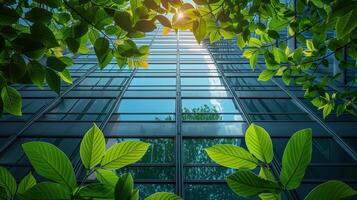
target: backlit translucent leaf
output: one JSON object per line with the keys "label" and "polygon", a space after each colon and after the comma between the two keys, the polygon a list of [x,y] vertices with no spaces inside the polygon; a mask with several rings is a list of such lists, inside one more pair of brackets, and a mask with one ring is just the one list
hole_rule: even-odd
{"label": "backlit translucent leaf", "polygon": [[349,197],[357,196],[357,191],[355,190],[345,183],[336,180],[332,180],[321,184],[315,187],[305,198],[305,200],[327,200],[325,199],[332,200],[338,200],[343,199]]}
{"label": "backlit translucent leaf", "polygon": [[65,153],[52,144],[44,142],[29,142],[22,145],[24,151],[35,170],[38,174],[51,180],[64,185],[69,189],[74,189],[76,186],[76,179],[75,175],[74,170],[70,161]]}
{"label": "backlit translucent leaf", "polygon": [[312,133],[311,129],[304,129],[295,133],[290,139],[284,151],[282,162],[282,169],[280,175],[280,180],[286,189],[294,189],[298,187],[305,173],[306,168],[310,164],[312,152]]}
{"label": "backlit translucent leaf", "polygon": [[82,162],[86,169],[90,170],[100,163],[105,152],[105,139],[103,134],[101,130],[94,124],[87,132],[83,138],[81,143],[80,146],[80,155]]}
{"label": "backlit translucent leaf", "polygon": [[205,150],[210,158],[217,163],[223,166],[236,169],[240,169],[242,168],[249,169],[255,169],[258,163],[258,160],[251,155],[248,151],[241,147],[229,144],[219,144],[212,147],[206,148]]}
{"label": "backlit translucent leaf", "polygon": [[251,197],[257,195],[261,193],[271,192],[272,193],[276,193],[280,192],[281,189],[278,183],[268,180],[262,178],[258,176],[252,172],[251,171],[241,170],[229,176],[228,175],[227,182],[229,187],[237,194],[243,197]]}
{"label": "backlit translucent leaf", "polygon": [[257,158],[262,161],[266,163],[270,163],[272,161],[273,157],[273,148],[272,141],[269,135],[264,128],[261,127],[252,123],[248,128],[245,135],[245,142],[250,153],[251,153]]}
{"label": "backlit translucent leaf", "polygon": [[164,192],[159,192],[155,193],[146,198],[145,200],[182,200],[182,198],[172,193]]}
{"label": "backlit translucent leaf", "polygon": [[136,162],[142,158],[146,152],[150,145],[146,143],[139,141],[127,141],[116,144],[115,144],[108,149],[105,154],[104,157],[101,162],[101,167],[104,168],[108,169],[112,169],[112,170],[121,168],[130,164],[132,164]]}

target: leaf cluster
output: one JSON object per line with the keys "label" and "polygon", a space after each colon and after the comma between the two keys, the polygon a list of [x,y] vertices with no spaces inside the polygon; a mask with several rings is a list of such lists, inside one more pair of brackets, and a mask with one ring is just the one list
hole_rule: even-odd
{"label": "leaf cluster", "polygon": [[[68,200],[101,199],[130,200],[139,200],[139,190],[135,188],[133,178],[129,173],[119,175],[113,171],[119,169],[136,162],[142,158],[148,149],[150,145],[140,141],[127,141],[115,144],[106,149],[106,144],[104,136],[100,129],[95,124],[87,131],[82,140],[80,146],[80,157],[83,165],[86,170],[86,174],[82,181],[77,182],[77,178],[71,162],[65,153],[52,144],[38,141],[24,143],[22,147],[27,157],[37,174],[47,179],[46,181],[38,182],[30,171],[18,184],[12,175],[6,168],[0,167],[0,197],[7,200],[16,198],[30,200],[59,200],[57,199]],[[175,199],[179,200],[181,198],[171,193],[159,192],[148,197],[147,200],[152,200],[159,199],[164,200]]]}
{"label": "leaf cluster", "polygon": [[[255,124],[251,124],[245,134],[245,141],[248,151],[241,147],[229,144],[219,144],[205,149],[209,157],[218,164],[229,168],[238,169],[238,171],[228,176],[227,180],[228,185],[238,196],[247,197],[259,196],[262,200],[273,199],[282,199],[282,193],[291,190],[298,188],[304,176],[306,169],[310,163],[312,154],[312,133],[311,129],[305,129],[298,131],[292,135],[285,148],[282,159],[280,175],[277,178],[271,169],[271,163],[274,157],[273,144],[268,132],[263,128]],[[305,200],[344,199],[342,198],[357,196],[357,191],[341,181],[331,180],[317,186],[306,196]],[[255,174],[252,170],[257,169],[255,168],[260,167],[259,174]]]}

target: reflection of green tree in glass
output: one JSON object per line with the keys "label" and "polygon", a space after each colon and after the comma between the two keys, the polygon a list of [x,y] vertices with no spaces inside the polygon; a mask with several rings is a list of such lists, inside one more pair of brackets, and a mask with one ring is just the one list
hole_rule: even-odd
{"label": "reflection of green tree in glass", "polygon": [[212,121],[218,121],[222,120],[222,116],[219,115],[216,106],[213,106],[211,107],[205,104],[206,105],[201,106],[197,108],[192,108],[191,110],[188,108],[183,108],[182,117],[183,120],[186,121],[207,121],[205,120]]}
{"label": "reflection of green tree in glass", "polygon": [[[213,106],[211,107],[205,104],[204,105],[199,107],[190,109],[185,107],[182,111],[182,120],[185,121],[220,121],[223,119],[222,116],[220,116],[216,107],[217,106]],[[163,119],[163,121],[175,121],[175,118],[171,115],[170,115]],[[156,117],[155,120],[159,121],[162,120],[158,117]]]}

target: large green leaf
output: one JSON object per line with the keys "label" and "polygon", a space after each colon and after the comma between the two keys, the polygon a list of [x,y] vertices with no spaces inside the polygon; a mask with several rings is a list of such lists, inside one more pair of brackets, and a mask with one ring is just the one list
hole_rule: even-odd
{"label": "large green leaf", "polygon": [[155,193],[144,199],[147,200],[181,200],[183,199],[175,194],[166,192],[159,192]]}
{"label": "large green leaf", "polygon": [[310,163],[311,159],[312,151],[312,133],[311,129],[304,129],[295,133],[290,139],[284,151],[282,162],[282,168],[280,176],[280,180],[286,189],[294,189],[298,187],[305,173],[305,170]]}
{"label": "large green leaf", "polygon": [[150,145],[146,143],[139,141],[126,141],[114,145],[108,149],[109,150],[105,153],[104,157],[101,162],[101,167],[104,168],[108,169],[112,169],[112,170],[121,168],[128,165],[136,162],[142,158],[148,149]]}
{"label": "large green leaf", "polygon": [[106,145],[104,136],[101,130],[94,124],[87,132],[83,138],[81,143],[80,146],[80,155],[82,162],[86,169],[90,170],[100,163],[102,159],[105,152],[105,145]]}
{"label": "large green leaf", "polygon": [[266,69],[267,70],[263,70],[259,75],[258,80],[261,81],[266,81],[270,80],[273,76],[275,72],[274,70],[270,70]]}
{"label": "large green leaf", "polygon": [[96,172],[96,177],[98,181],[104,184],[109,185],[115,186],[119,178],[117,174],[114,172],[107,170],[101,169],[97,169]]}
{"label": "large green leaf", "polygon": [[115,186],[115,200],[127,200],[131,199],[132,191],[133,193],[134,182],[132,177],[130,174],[126,173],[126,174],[121,175],[117,182]]}
{"label": "large green leaf", "polygon": [[199,20],[197,20],[193,22],[193,28],[192,30],[195,37],[198,43],[200,43],[205,39],[206,35],[207,28],[206,21],[202,18]]}
{"label": "large green leaf", "polygon": [[273,148],[272,141],[269,135],[264,128],[261,127],[252,123],[248,128],[245,135],[245,142],[250,153],[251,153],[257,158],[265,163],[270,163],[272,160],[274,155],[273,154]]}
{"label": "large green leaf", "polygon": [[21,110],[22,106],[22,101],[20,93],[14,88],[10,86],[4,86],[1,91],[1,96],[3,104],[3,105],[6,111],[14,115],[21,116],[22,114]]}
{"label": "large green leaf", "polygon": [[70,200],[71,198],[71,194],[67,187],[63,185],[58,183],[46,182],[41,182],[32,187],[28,190],[23,195],[26,200]]}
{"label": "large green leaf", "polygon": [[6,168],[2,167],[0,167],[0,188],[4,188],[6,194],[4,194],[7,199],[12,199],[14,196],[16,192],[17,186],[15,178],[12,175]]}
{"label": "large green leaf", "polygon": [[55,70],[60,72],[61,71],[62,71],[70,64],[72,63],[67,63],[67,61],[66,57],[60,57],[60,58],[53,56],[49,56],[51,57],[48,57],[46,62],[47,66]]}
{"label": "large green leaf", "polygon": [[139,20],[135,25],[134,29],[137,31],[146,32],[151,32],[155,29],[156,29],[155,23],[153,21],[149,20]]}
{"label": "large green leaf", "polygon": [[131,30],[133,25],[132,24],[131,16],[128,12],[122,11],[116,11],[114,15],[114,20],[117,25],[124,30],[127,31]]}
{"label": "large green leaf", "polygon": [[211,32],[209,37],[210,41],[211,45],[212,44],[220,40],[221,36],[219,32],[219,30],[214,30],[216,31]]}
{"label": "large green leaf", "polygon": [[29,142],[22,145],[25,152],[30,162],[38,174],[51,180],[65,185],[70,189],[74,189],[76,186],[76,179],[75,175],[74,170],[70,161],[65,153],[52,144],[44,142]]}
{"label": "large green leaf", "polygon": [[100,183],[93,183],[83,187],[80,191],[79,194],[82,199],[113,199],[114,195],[114,186]]}
{"label": "large green leaf", "polygon": [[49,22],[52,18],[52,13],[42,8],[34,7],[28,13],[27,11],[25,18],[34,23],[45,23],[45,24]]}
{"label": "large green leaf", "polygon": [[246,168],[247,169],[255,169],[258,163],[258,160],[251,155],[248,151],[241,147],[229,144],[219,144],[212,147],[206,148],[205,150],[211,159],[217,163],[223,166],[236,169]]}
{"label": "large green leaf", "polygon": [[251,197],[257,195],[261,193],[279,193],[281,189],[278,183],[268,180],[262,178],[253,173],[253,172],[245,170],[243,170],[235,173],[229,176],[228,175],[227,182],[229,187],[237,194],[243,197]]}
{"label": "large green leaf", "polygon": [[338,200],[343,199],[349,197],[357,196],[357,191],[352,188],[348,185],[340,181],[335,180],[331,180],[321,184],[317,186],[306,196],[305,200]]}
{"label": "large green leaf", "polygon": [[60,77],[56,74],[56,72],[51,69],[47,69],[46,72],[46,80],[48,84],[49,87],[58,94],[60,93],[61,85]]}
{"label": "large green leaf", "polygon": [[58,74],[63,81],[67,83],[72,84],[73,82],[72,78],[68,70],[66,69],[62,70],[64,71],[58,72]]}
{"label": "large green leaf", "polygon": [[56,38],[53,33],[49,28],[44,25],[40,23],[36,23],[32,25],[30,29],[31,30],[31,34],[33,37],[35,39],[39,41],[48,48],[59,46],[58,42],[57,42]]}
{"label": "large green leaf", "polygon": [[42,88],[43,87],[46,73],[45,67],[40,64],[39,62],[35,61],[30,61],[28,64],[28,72],[32,82],[38,87]]}
{"label": "large green leaf", "polygon": [[337,39],[341,39],[345,36],[351,33],[351,32],[357,25],[357,19],[356,21],[357,15],[357,10],[355,9],[351,11],[343,16],[338,18],[336,24],[336,33]]}
{"label": "large green leaf", "polygon": [[102,37],[96,40],[94,44],[94,49],[99,62],[100,67],[103,68],[111,61],[112,57],[111,49],[109,47],[109,42],[106,38]]}
{"label": "large green leaf", "polygon": [[29,172],[21,181],[19,184],[17,192],[22,195],[23,194],[29,189],[33,187],[37,183],[35,178],[33,176],[31,172]]}
{"label": "large green leaf", "polygon": [[[271,171],[268,168],[262,167],[261,166],[260,171],[258,176],[266,180],[269,180],[274,182],[276,181],[274,176]],[[259,196],[261,200],[281,200],[281,194],[279,193],[260,193]]]}

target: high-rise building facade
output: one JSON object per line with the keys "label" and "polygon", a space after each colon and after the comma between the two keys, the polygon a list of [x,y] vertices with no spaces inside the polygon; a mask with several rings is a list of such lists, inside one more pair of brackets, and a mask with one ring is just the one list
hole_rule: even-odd
{"label": "high-rise building facade", "polygon": [[[302,199],[314,186],[327,180],[340,179],[357,189],[357,154],[356,117],[347,115],[337,118],[333,115],[326,120],[322,119],[321,114],[305,100],[300,86],[293,85],[287,86],[277,78],[264,82],[256,81],[264,61],[259,59],[257,69],[252,73],[248,60],[242,57],[242,51],[237,48],[235,40],[222,40],[212,45],[207,41],[201,45],[197,44],[192,33],[184,31],[163,36],[161,28],[149,34],[144,38],[135,40],[138,45],[150,45],[149,69],[119,69],[114,61],[103,70],[98,69],[96,55],[92,53],[75,56],[75,65],[69,69],[75,81],[70,85],[62,84],[61,94],[57,95],[46,87],[41,90],[32,85],[17,87],[23,97],[23,116],[18,118],[4,113],[0,123],[0,165],[8,168],[19,179],[27,174],[31,168],[20,144],[30,141],[37,140],[53,143],[65,152],[71,160],[79,177],[84,172],[79,157],[79,144],[86,131],[95,123],[102,129],[109,145],[125,140],[140,140],[150,143],[151,147],[142,160],[135,164],[117,171],[118,173],[131,172],[143,198],[157,191],[168,191],[177,193],[187,200],[200,199],[204,200],[229,199],[240,199],[226,185],[225,178],[234,171],[217,165],[208,158],[203,149],[218,144],[233,144],[245,147],[244,134],[249,124],[253,122],[264,127],[271,134],[275,153],[272,168],[275,173],[280,172],[282,154],[288,140],[293,133],[304,128],[313,128],[313,145],[312,160],[300,188],[293,192],[284,194],[284,198],[295,199]],[[332,91],[339,86],[329,86]]]}

